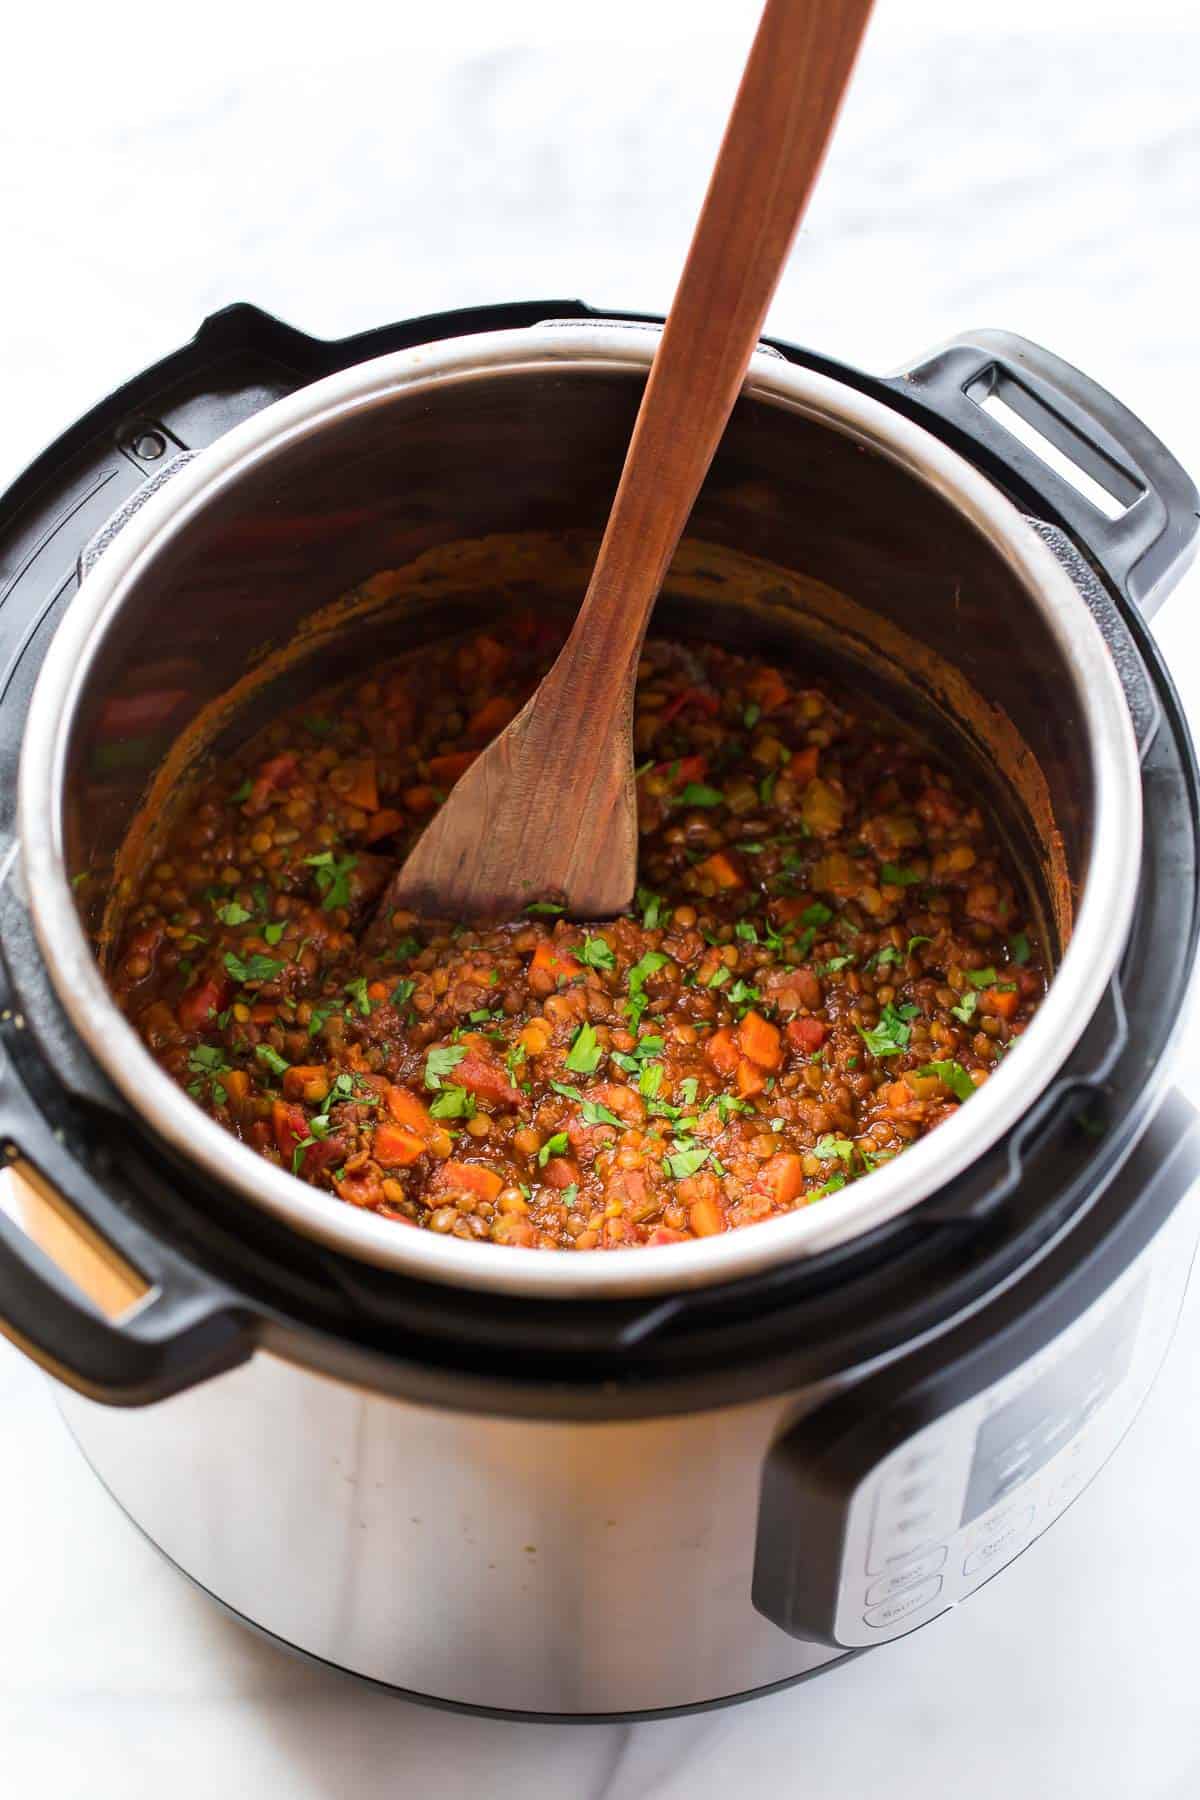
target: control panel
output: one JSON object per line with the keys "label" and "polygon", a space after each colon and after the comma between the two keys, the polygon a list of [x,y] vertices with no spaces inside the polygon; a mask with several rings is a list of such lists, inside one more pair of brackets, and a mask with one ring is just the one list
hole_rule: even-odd
{"label": "control panel", "polygon": [[1200,1197],[1197,1117],[1183,1103],[1164,1112],[1122,1172],[1161,1205],[1156,1229],[1098,1259],[1080,1242],[1074,1269],[1064,1251],[1059,1276],[1048,1263],[1041,1285],[1017,1283],[954,1342],[914,1352],[800,1421],[772,1447],[762,1482],[753,1594],[757,1609],[794,1636],[847,1648],[869,1647],[907,1634],[973,1593],[1029,1546],[1078,1497],[1126,1434],[1156,1377],[1177,1322],[1195,1247]]}

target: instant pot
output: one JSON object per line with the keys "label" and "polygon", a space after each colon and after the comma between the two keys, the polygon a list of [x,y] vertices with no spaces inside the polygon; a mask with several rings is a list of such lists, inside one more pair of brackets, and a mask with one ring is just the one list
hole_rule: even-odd
{"label": "instant pot", "polygon": [[[1070,1505],[1123,1437],[1159,1369],[1181,1306],[1196,1238],[1197,1117],[1169,1080],[1197,944],[1197,770],[1185,720],[1146,620],[1188,563],[1200,522],[1196,489],[1162,444],[1122,406],[1062,360],[1006,332],[972,333],[891,378],[875,378],[780,342],[761,346],[660,601],[657,628],[812,657],[942,736],[1029,868],[1056,975],[1032,1026],[979,1096],[902,1158],[817,1207],[699,1244],[595,1255],[506,1251],[403,1229],[320,1196],[222,1133],[157,1068],[106,996],[101,970],[129,838],[182,791],[189,766],[301,691],[509,604],[564,604],[581,596],[656,340],[654,321],[544,300],[428,318],[325,344],[241,305],[79,420],[0,501],[0,829],[5,847],[0,902],[0,1329],[57,1378],[66,1420],[101,1481],[160,1550],[229,1610],[287,1646],[418,1698],[501,1713],[601,1718],[696,1708],[778,1688],[934,1621],[1004,1569]],[[1099,506],[1007,426],[1015,415],[1099,485]]]}

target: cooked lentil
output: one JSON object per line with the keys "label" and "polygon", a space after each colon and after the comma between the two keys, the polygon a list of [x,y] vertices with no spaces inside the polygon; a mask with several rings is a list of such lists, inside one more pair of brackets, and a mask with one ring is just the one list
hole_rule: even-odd
{"label": "cooked lentil", "polygon": [[859,695],[778,664],[710,647],[651,641],[640,668],[635,727],[641,844],[637,906],[628,916],[590,926],[567,922],[549,896],[516,921],[480,930],[392,915],[387,950],[369,957],[358,943],[390,872],[479,749],[509,721],[551,661],[558,636],[527,614],[496,631],[419,652],[282,717],[202,783],[137,887],[112,973],[118,999],[156,1058],[211,1116],[268,1160],[342,1201],[406,1225],[502,1245],[583,1250],[678,1242],[716,1234],[823,1200],[899,1152],[958,1110],[1026,1026],[1044,989],[1043,960],[994,826],[924,743]]}

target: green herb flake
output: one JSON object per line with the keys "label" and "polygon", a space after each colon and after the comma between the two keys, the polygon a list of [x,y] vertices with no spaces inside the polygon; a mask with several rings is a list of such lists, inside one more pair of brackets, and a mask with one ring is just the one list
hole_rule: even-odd
{"label": "green herb flake", "polygon": [[833,911],[825,904],[818,901],[807,907],[801,916],[801,923],[806,926],[814,928],[829,922],[833,917]]}
{"label": "green herb flake", "polygon": [[963,993],[959,1004],[950,1009],[953,1016],[963,1023],[969,1024],[976,1011],[979,1000],[979,992],[973,989]]}
{"label": "green herb flake", "polygon": [[824,1197],[845,1187],[847,1183],[847,1175],[842,1170],[838,1170],[816,1189],[811,1190],[807,1196],[809,1200],[814,1200]]}
{"label": "green herb flake", "polygon": [[848,953],[835,956],[820,964],[817,972],[821,975],[825,975],[838,972],[851,964],[856,960],[853,953]]}
{"label": "green herb flake", "polygon": [[920,1009],[914,1004],[908,1003],[898,1008],[890,1002],[883,1009],[878,1024],[870,1029],[858,1028],[868,1050],[878,1058],[900,1054],[908,1047],[911,1037],[910,1020],[918,1015]]}
{"label": "green herb flake", "polygon": [[224,1052],[219,1048],[200,1044],[189,1053],[187,1066],[191,1073],[212,1075],[229,1072],[231,1067],[225,1059]]}
{"label": "green herb flake", "polygon": [[666,923],[670,916],[665,900],[654,892],[642,886],[636,888],[636,904],[641,911],[643,928],[647,930],[653,930]]}
{"label": "green herb flake", "polygon": [[253,790],[253,783],[248,776],[230,796],[231,803],[239,805],[245,802],[250,796]]}
{"label": "green herb flake", "polygon": [[460,1118],[469,1119],[475,1115],[476,1109],[474,1099],[466,1089],[457,1085],[450,1085],[442,1088],[436,1094],[429,1107],[430,1116],[439,1119]]}
{"label": "green herb flake", "polygon": [[745,708],[743,714],[743,723],[746,729],[753,729],[761,717],[761,706],[755,702],[751,702]]}
{"label": "green herb flake", "polygon": [[923,879],[919,873],[911,868],[891,862],[885,862],[880,868],[880,879],[885,884],[894,886],[905,887],[917,884]]}
{"label": "green herb flake", "polygon": [[730,980],[731,972],[727,966],[722,963],[717,965],[705,982],[705,986],[711,989],[720,987]]}
{"label": "green herb flake", "polygon": [[281,1076],[287,1072],[291,1065],[268,1044],[261,1043],[256,1046],[255,1057],[275,1074]]}
{"label": "green herb flake", "polygon": [[281,971],[283,963],[257,953],[244,960],[232,952],[227,952],[223,959],[225,970],[240,984],[251,982],[260,983],[270,981]]}
{"label": "green herb flake", "polygon": [[680,1096],[684,1105],[692,1108],[696,1103],[699,1083],[698,1078],[691,1076],[683,1079],[680,1083]]}
{"label": "green herb flake", "polygon": [[216,907],[216,916],[219,921],[227,926],[235,927],[251,921],[252,916],[251,912],[235,901],[231,901]]}
{"label": "green herb flake", "polygon": [[398,982],[389,996],[389,1005],[397,1011],[404,1009],[407,1005],[416,987],[416,981],[411,978],[405,978]]}
{"label": "green herb flake", "polygon": [[594,1027],[588,1022],[583,1022],[572,1040],[566,1059],[566,1068],[573,1073],[589,1075],[596,1071],[605,1054],[597,1039]]}
{"label": "green herb flake", "polygon": [[566,909],[564,904],[548,900],[539,900],[527,904],[523,909],[526,914],[562,915]]}
{"label": "green herb flake", "polygon": [[358,856],[351,855],[338,859],[330,849],[309,856],[303,859],[305,864],[315,869],[317,886],[322,896],[322,908],[328,912],[350,904],[349,875],[358,865]]}
{"label": "green herb flake", "polygon": [[431,1050],[427,1056],[424,1073],[424,1083],[427,1088],[435,1091],[441,1089],[443,1076],[450,1074],[467,1055],[465,1046],[448,1046]]}
{"label": "green herb flake", "polygon": [[589,967],[603,972],[615,968],[615,956],[611,947],[602,936],[586,936],[577,953],[579,960]]}
{"label": "green herb flake", "polygon": [[976,1089],[969,1073],[960,1063],[954,1060],[939,1060],[924,1066],[916,1072],[920,1075],[931,1075],[937,1077],[954,1095],[957,1100],[964,1101],[972,1097]]}
{"label": "green herb flake", "polygon": [[764,807],[772,804],[775,787],[779,775],[779,770],[773,770],[760,780],[758,792],[760,802]]}
{"label": "green herb flake", "polygon": [[367,992],[367,978],[363,975],[352,980],[345,985],[344,991],[355,1005],[362,1017],[369,1017],[373,1008]]}
{"label": "green herb flake", "polygon": [[966,971],[968,981],[977,989],[984,989],[994,984],[997,979],[997,972],[994,966]]}
{"label": "green herb flake", "polygon": [[814,1144],[814,1153],[821,1161],[830,1161],[837,1159],[848,1165],[852,1162],[854,1153],[853,1143],[848,1139],[836,1137],[831,1134],[825,1134]]}
{"label": "green herb flake", "polygon": [[570,1146],[570,1141],[567,1133],[563,1131],[554,1134],[544,1142],[537,1152],[537,1160],[539,1167],[544,1168],[551,1157],[558,1156],[567,1152]]}
{"label": "green herb flake", "polygon": [[889,944],[877,951],[865,964],[865,970],[870,971],[891,964],[898,964],[902,960],[900,951],[893,945]]}
{"label": "green herb flake", "polygon": [[724,803],[724,796],[721,791],[703,783],[689,782],[678,796],[678,804],[703,808],[713,808]]}
{"label": "green herb flake", "polygon": [[676,1180],[685,1179],[695,1174],[710,1157],[711,1151],[705,1146],[694,1143],[677,1143],[673,1145],[671,1154],[667,1155],[664,1160],[665,1169]]}
{"label": "green herb flake", "polygon": [[1032,954],[1030,941],[1027,933],[1022,931],[1013,935],[1009,943],[1010,956],[1012,961],[1023,966],[1029,962]]}
{"label": "green herb flake", "polygon": [[560,1199],[563,1206],[570,1210],[575,1204],[579,1191],[578,1183],[572,1181],[560,1192]]}

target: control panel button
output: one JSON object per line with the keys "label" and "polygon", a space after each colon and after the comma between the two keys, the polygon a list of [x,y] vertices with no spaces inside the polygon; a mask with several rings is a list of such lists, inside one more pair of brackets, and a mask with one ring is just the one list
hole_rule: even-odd
{"label": "control panel button", "polygon": [[948,1550],[944,1545],[921,1554],[914,1559],[908,1559],[903,1566],[885,1575],[874,1583],[868,1590],[865,1597],[867,1605],[872,1607],[905,1591],[910,1587],[923,1581],[943,1567],[947,1559]]}
{"label": "control panel button", "polygon": [[990,1532],[967,1557],[963,1566],[963,1575],[970,1577],[1000,1566],[1014,1554],[1028,1534],[1035,1515],[1035,1506],[1007,1511],[993,1522]]}
{"label": "control panel button", "polygon": [[864,1622],[870,1629],[882,1631],[892,1629],[925,1608],[940,1594],[943,1584],[943,1576],[934,1575],[914,1588],[910,1588],[868,1611],[864,1616]]}

